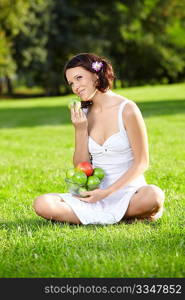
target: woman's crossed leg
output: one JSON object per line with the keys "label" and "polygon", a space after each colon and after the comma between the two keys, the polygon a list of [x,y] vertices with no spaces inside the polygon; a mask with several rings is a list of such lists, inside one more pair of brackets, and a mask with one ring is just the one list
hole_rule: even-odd
{"label": "woman's crossed leg", "polygon": [[[157,213],[163,209],[164,198],[164,194],[162,190],[158,187],[154,185],[149,185],[139,188],[138,190],[132,197],[130,203],[126,212],[123,219],[147,219],[153,221],[157,218],[155,218],[156,213]],[[34,202],[33,207],[38,215],[44,218],[61,222],[65,222],[75,224],[82,224],[74,212],[67,203],[65,203],[63,199],[58,195],[50,193],[52,194],[45,194],[40,196],[36,198]]]}
{"label": "woman's crossed leg", "polygon": [[147,219],[151,221],[155,221],[156,218],[157,220],[157,213],[161,212],[163,209],[164,197],[165,199],[164,193],[158,186],[154,185],[149,185],[139,188],[137,191],[132,197],[130,203],[126,212],[123,219],[131,219],[135,218],[140,219]]}
{"label": "woman's crossed leg", "polygon": [[65,203],[61,197],[57,195],[53,194],[44,194],[44,195],[37,197],[34,202],[33,207],[36,213],[40,216],[47,219],[52,220],[63,222],[65,222],[75,224],[81,224],[80,220],[77,217],[73,211],[67,203]]}

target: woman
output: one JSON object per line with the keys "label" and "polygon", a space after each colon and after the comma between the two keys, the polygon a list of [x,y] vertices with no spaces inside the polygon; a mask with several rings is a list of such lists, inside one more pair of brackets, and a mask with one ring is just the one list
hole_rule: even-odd
{"label": "woman", "polygon": [[37,197],[34,203],[34,209],[39,216],[49,219],[76,224],[113,224],[125,219],[142,219],[155,220],[159,218],[162,214],[164,198],[164,193],[160,188],[154,185],[148,185],[145,180],[143,173],[148,167],[149,161],[148,146],[146,128],[140,110],[134,102],[111,91],[114,75],[113,69],[110,63],[104,58],[93,54],[85,53],[81,53],[72,58],[66,65],[64,69],[64,76],[67,83],[71,86],[73,93],[81,98],[81,108],[79,109],[75,106],[71,108],[71,119],[75,129],[75,150],[73,158],[74,166],[83,161],[88,161],[92,163],[94,167],[102,167],[106,175],[99,188],[95,190],[84,192],[85,198],[81,197],[75,197],[68,193],[59,194],[55,193],[50,193]]}

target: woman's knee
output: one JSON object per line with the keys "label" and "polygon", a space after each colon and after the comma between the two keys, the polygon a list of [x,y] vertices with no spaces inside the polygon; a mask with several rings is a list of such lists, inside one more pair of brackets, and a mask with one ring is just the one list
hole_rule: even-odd
{"label": "woman's knee", "polygon": [[54,204],[51,198],[51,196],[47,195],[43,195],[39,196],[34,200],[33,207],[37,215],[38,215],[44,218],[49,219],[53,219],[55,213]]}
{"label": "woman's knee", "polygon": [[165,196],[164,191],[163,193],[162,189],[155,185],[149,185],[149,188],[150,198],[156,210],[158,210],[162,207],[164,202]]}
{"label": "woman's knee", "polygon": [[143,187],[138,190],[138,193],[135,194],[131,200],[131,201],[125,215],[126,218],[142,216],[148,216],[154,213],[156,213],[162,208],[164,200],[164,192],[158,187],[154,185],[148,185]]}

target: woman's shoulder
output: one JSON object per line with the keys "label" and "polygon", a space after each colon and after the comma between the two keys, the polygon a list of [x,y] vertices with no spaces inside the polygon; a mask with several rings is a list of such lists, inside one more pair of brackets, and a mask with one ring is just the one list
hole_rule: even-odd
{"label": "woman's shoulder", "polygon": [[118,104],[125,103],[125,104],[129,103],[129,104],[134,106],[135,102],[132,100],[122,95],[115,93],[114,94],[114,99],[116,99],[118,103]]}
{"label": "woman's shoulder", "polygon": [[117,95],[119,100],[122,105],[123,103],[123,109],[124,107],[123,111],[130,112],[132,112],[138,109],[138,107],[135,101],[128,98],[124,96],[118,95]]}
{"label": "woman's shoulder", "polygon": [[122,116],[124,120],[128,120],[137,119],[141,117],[142,115],[140,110],[137,104],[134,100],[132,100],[125,98],[125,103],[124,108],[122,112]]}
{"label": "woman's shoulder", "polygon": [[122,114],[123,118],[135,115],[140,113],[139,107],[138,106],[135,101],[122,95],[115,93],[113,93],[113,97],[118,101],[116,101],[118,106],[122,105],[121,106]]}

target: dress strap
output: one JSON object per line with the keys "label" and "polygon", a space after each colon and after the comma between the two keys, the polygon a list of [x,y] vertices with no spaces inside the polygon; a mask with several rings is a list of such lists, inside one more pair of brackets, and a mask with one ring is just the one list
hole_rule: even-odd
{"label": "dress strap", "polygon": [[124,109],[126,104],[130,102],[130,100],[124,100],[121,104],[119,108],[118,118],[119,130],[121,131],[125,131],[125,128],[123,123],[124,123],[122,115]]}

